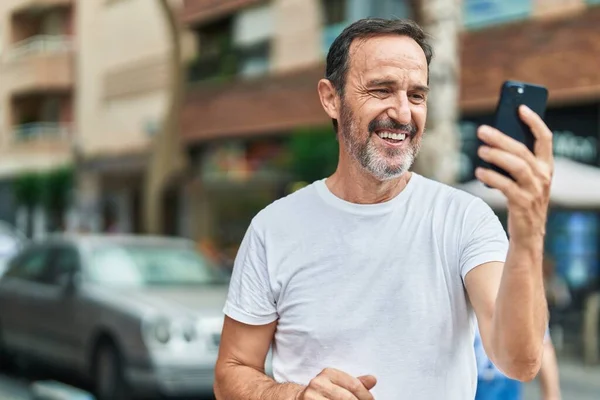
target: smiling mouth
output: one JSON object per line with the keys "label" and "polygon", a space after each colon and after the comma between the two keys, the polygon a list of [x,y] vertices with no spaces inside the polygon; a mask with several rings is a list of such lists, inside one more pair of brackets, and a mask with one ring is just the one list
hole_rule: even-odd
{"label": "smiling mouth", "polygon": [[376,135],[383,140],[389,143],[396,144],[401,143],[406,140],[407,135],[404,133],[398,133],[387,131],[378,131],[380,132],[376,132]]}

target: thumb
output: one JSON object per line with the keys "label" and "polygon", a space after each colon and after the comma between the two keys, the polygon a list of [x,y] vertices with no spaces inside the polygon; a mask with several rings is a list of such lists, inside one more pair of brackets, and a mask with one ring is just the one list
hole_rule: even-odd
{"label": "thumb", "polygon": [[370,375],[359,376],[358,378],[365,387],[367,390],[371,390],[376,384],[377,380],[374,376]]}

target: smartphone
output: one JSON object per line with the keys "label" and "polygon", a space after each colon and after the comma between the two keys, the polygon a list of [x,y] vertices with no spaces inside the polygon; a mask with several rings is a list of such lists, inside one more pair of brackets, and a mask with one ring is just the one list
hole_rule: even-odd
{"label": "smartphone", "polygon": [[[545,87],[529,83],[514,81],[506,81],[502,85],[498,102],[495,113],[493,127],[494,127],[505,134],[526,145],[529,150],[533,152],[535,143],[535,138],[528,125],[523,122],[519,115],[518,109],[520,105],[526,105],[544,120],[547,105],[548,91]],[[498,167],[490,164],[480,159],[480,166],[494,170],[512,179],[509,173]],[[481,140],[479,144],[484,144]]]}

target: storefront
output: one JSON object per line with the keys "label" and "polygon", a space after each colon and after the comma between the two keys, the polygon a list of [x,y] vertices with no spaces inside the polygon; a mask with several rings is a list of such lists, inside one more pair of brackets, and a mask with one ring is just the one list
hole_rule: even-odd
{"label": "storefront", "polygon": [[253,217],[262,209],[275,200],[285,195],[291,179],[286,167],[287,159],[287,150],[285,137],[275,136],[251,139],[232,139],[207,143],[195,152],[194,164],[199,172],[196,177],[200,182],[202,211],[197,213],[202,219],[199,223],[201,228],[197,235],[200,243],[209,243],[211,247],[215,247],[227,257],[232,260]]}
{"label": "storefront", "polygon": [[[600,206],[596,209],[581,210],[573,209],[551,209],[548,219],[546,248],[547,256],[553,260],[556,273],[564,279],[575,294],[586,292],[598,284],[600,277]],[[573,107],[553,108],[548,110],[545,120],[554,134],[554,152],[556,157],[564,157],[587,165],[600,166],[600,104],[592,104]],[[461,154],[460,181],[465,182],[474,179],[474,169],[477,163],[477,148],[479,144],[476,134],[477,127],[481,124],[492,124],[493,114],[484,115],[465,116],[461,122]],[[499,211],[498,215],[506,224],[506,213]],[[597,188],[600,190],[600,181]]]}

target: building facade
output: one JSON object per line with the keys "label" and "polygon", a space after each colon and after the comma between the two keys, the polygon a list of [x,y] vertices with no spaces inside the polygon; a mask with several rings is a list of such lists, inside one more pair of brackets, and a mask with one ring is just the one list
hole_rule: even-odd
{"label": "building facade", "polygon": [[[139,0],[80,0],[76,19],[80,38],[78,89],[80,94],[76,103],[76,114],[80,127],[78,137],[78,195],[77,202],[80,219],[88,224],[83,229],[95,231],[138,232],[142,231],[142,201],[144,180],[152,137],[159,131],[167,107],[169,83],[168,61],[172,44],[168,40],[166,21],[157,1]],[[178,8],[180,3],[174,0],[173,6]]]}
{"label": "building facade", "polygon": [[[324,74],[324,58],[332,41],[349,22],[365,16],[409,17],[413,15],[407,1],[305,0],[240,1],[186,0],[181,19],[196,34],[198,46],[197,57],[189,66],[188,93],[182,113],[182,134],[194,157],[194,179],[189,192],[195,206],[192,216],[194,236],[223,243],[237,243],[254,211],[283,194],[287,177],[277,173],[276,150],[299,128],[316,129],[330,124],[316,94],[316,83]],[[509,79],[527,81],[547,86],[551,92],[546,119],[555,136],[555,154],[600,167],[600,76],[597,71],[600,48],[600,0],[462,0],[461,65],[460,100],[461,120],[457,129],[461,137],[460,182],[472,179],[477,145],[475,131],[478,124],[491,121],[502,81]],[[566,276],[573,276],[573,284],[589,282],[599,275],[600,219],[595,211],[572,210],[554,213],[551,217],[548,249]],[[573,238],[572,229],[584,230],[585,246],[565,245],[566,236]],[[567,239],[580,244],[580,239]]]}
{"label": "building facade", "polygon": [[0,218],[24,230],[28,219],[33,220],[33,234],[41,234],[45,229],[45,215],[38,203],[32,210],[25,210],[22,203],[32,199],[20,198],[14,189],[15,184],[24,174],[45,172],[72,164],[72,142],[78,130],[73,109],[76,98],[77,56],[77,45],[78,35],[75,22],[76,2],[72,0],[8,0],[0,2]]}

